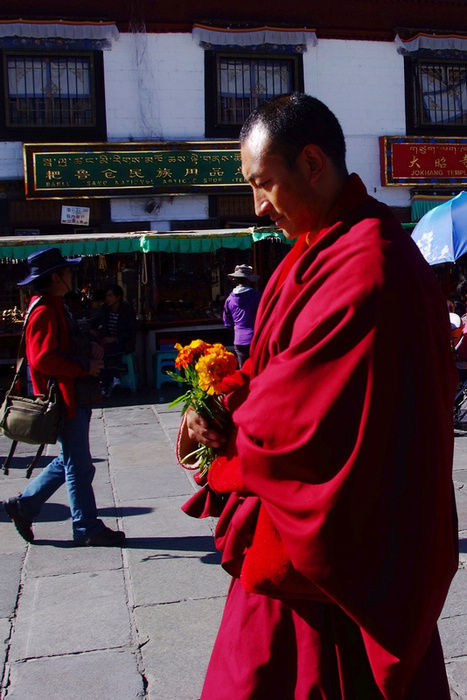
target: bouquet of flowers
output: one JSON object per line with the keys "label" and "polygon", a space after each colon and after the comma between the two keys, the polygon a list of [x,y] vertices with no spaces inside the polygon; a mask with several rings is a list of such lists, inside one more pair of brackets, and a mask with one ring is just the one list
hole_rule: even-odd
{"label": "bouquet of flowers", "polygon": [[[220,343],[209,344],[201,340],[195,340],[185,347],[178,344],[174,346],[178,353],[175,362],[176,369],[182,370],[183,374],[179,375],[168,372],[172,379],[190,386],[185,393],[171,402],[170,408],[183,403],[181,415],[191,406],[200,415],[210,420],[214,427],[224,428],[227,422],[228,414],[222,401],[225,388],[224,379],[235,372],[237,365],[237,361],[234,354],[230,352]],[[205,476],[216,456],[216,450],[199,442],[198,448],[184,458],[183,462],[194,457],[198,460],[196,467],[185,468],[200,468],[200,476]]]}

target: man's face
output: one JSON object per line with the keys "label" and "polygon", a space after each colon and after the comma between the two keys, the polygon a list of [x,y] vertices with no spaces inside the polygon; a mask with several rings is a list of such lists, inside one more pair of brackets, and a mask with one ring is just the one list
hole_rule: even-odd
{"label": "man's face", "polygon": [[118,306],[119,304],[119,297],[111,290],[107,290],[105,294],[105,296],[106,302],[109,307],[114,308]]}
{"label": "man's face", "polygon": [[307,160],[301,152],[292,170],[281,156],[268,148],[268,134],[262,126],[256,126],[242,145],[241,150],[243,176],[250,184],[253,190],[255,210],[257,216],[268,216],[287,238],[293,239],[302,234],[319,229],[321,218],[319,202],[314,189]]}

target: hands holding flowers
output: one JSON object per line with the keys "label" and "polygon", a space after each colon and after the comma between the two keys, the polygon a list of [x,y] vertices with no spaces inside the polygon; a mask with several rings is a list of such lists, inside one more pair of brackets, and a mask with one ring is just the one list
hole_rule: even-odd
{"label": "hands holding flowers", "polygon": [[[187,346],[175,345],[178,355],[175,361],[175,367],[183,372],[182,377],[173,373],[169,373],[174,380],[190,385],[188,390],[184,394],[173,401],[170,407],[183,403],[182,415],[191,407],[201,418],[199,422],[200,431],[206,433],[209,442],[215,445],[218,441],[211,437],[223,430],[228,422],[228,414],[223,403],[223,393],[226,387],[224,379],[234,373],[237,367],[236,357],[220,343],[209,344],[201,340],[194,340]],[[183,461],[196,458],[197,462],[196,467],[185,468],[200,468],[200,477],[206,474],[215,458],[217,453],[217,447],[199,442],[197,449],[185,457]],[[213,433],[208,433],[210,427]]]}

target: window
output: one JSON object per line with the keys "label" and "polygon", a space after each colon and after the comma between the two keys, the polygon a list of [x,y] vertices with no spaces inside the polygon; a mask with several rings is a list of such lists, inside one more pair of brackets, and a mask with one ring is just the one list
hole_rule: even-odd
{"label": "window", "polygon": [[407,128],[408,133],[418,134],[463,135],[467,133],[467,61],[437,60],[421,58],[414,59],[406,58]]}
{"label": "window", "polygon": [[286,57],[274,55],[229,53],[206,51],[206,136],[221,136],[231,138],[236,138],[247,116],[262,102],[272,97],[303,89],[302,61],[300,55]]}
{"label": "window", "polygon": [[103,93],[102,60],[100,52],[66,53],[37,53],[3,52],[3,93],[4,97],[3,130],[6,138],[25,140],[29,138],[55,140],[86,139],[90,138],[105,139],[105,118]]}

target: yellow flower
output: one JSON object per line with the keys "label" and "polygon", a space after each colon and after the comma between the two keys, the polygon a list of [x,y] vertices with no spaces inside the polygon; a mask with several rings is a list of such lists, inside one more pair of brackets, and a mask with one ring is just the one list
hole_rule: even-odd
{"label": "yellow flower", "polygon": [[[183,403],[182,414],[191,406],[200,414],[221,430],[227,425],[228,415],[220,394],[224,393],[228,384],[225,379],[234,373],[237,368],[237,362],[235,356],[231,353],[220,343],[210,344],[200,340],[194,340],[188,346],[174,345],[178,353],[175,363],[176,367],[185,371],[180,375],[168,372],[174,380],[188,385],[188,390],[169,404],[170,408]],[[215,449],[200,443],[197,448],[189,457],[196,455],[201,476],[205,475],[217,454]]]}
{"label": "yellow flower", "polygon": [[223,380],[227,375],[232,374],[236,367],[236,360],[234,355],[226,350],[222,345],[218,344],[209,349],[206,354],[200,357],[195,365],[195,369],[198,374],[198,381],[200,389],[204,391],[209,395],[216,395],[222,393],[223,389]]}
{"label": "yellow flower", "polygon": [[175,366],[179,369],[185,369],[199,356],[203,354],[209,346],[206,342],[198,339],[193,341],[188,345],[182,347],[178,342],[174,347],[179,352],[175,361]]}

